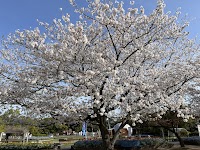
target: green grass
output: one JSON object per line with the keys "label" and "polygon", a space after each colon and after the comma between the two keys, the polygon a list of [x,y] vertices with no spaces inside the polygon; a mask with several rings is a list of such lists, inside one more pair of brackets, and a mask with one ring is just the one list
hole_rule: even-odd
{"label": "green grass", "polygon": [[[73,136],[69,135],[71,136],[55,136],[52,138],[47,139],[43,140],[40,140],[41,143],[48,144],[60,143],[62,148],[70,147],[72,145],[76,142],[85,138],[82,136],[75,136],[71,135]],[[62,141],[59,141],[59,139],[62,139]]]}
{"label": "green grass", "polygon": [[68,136],[54,136],[53,139],[62,139],[73,140],[77,140],[84,139],[84,137],[83,136],[79,136],[72,135]]}

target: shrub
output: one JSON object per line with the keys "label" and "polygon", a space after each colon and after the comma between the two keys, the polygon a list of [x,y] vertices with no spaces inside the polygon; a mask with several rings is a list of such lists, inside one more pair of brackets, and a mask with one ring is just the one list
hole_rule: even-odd
{"label": "shrub", "polygon": [[72,147],[73,150],[84,150],[82,149],[87,150],[95,150],[93,149],[97,150],[101,150],[103,145],[103,142],[100,140],[94,140],[90,141],[87,140],[83,141],[79,141],[75,142],[73,146]]}
{"label": "shrub", "polygon": [[[117,140],[115,144],[115,148],[116,150],[127,149],[135,150],[140,149],[146,150],[147,149],[156,149],[165,143],[164,140],[160,139],[146,139],[142,140]],[[103,142],[100,140],[92,140],[90,141],[79,141],[75,143],[74,144],[72,147],[73,150],[102,150]]]}
{"label": "shrub", "polygon": [[186,137],[190,134],[189,133],[186,129],[182,129],[179,131],[179,135],[182,137]]}
{"label": "shrub", "polygon": [[116,141],[115,145],[115,149],[119,150],[124,149],[131,149],[129,148],[133,149],[137,149],[141,148],[141,141],[137,140],[119,140],[117,141]]}
{"label": "shrub", "polygon": [[53,145],[49,144],[43,144],[31,143],[27,144],[17,143],[1,143],[0,146],[0,150],[40,150],[49,149],[53,149]]}
{"label": "shrub", "polygon": [[183,138],[184,143],[190,145],[200,145],[200,137],[196,136],[193,137]]}
{"label": "shrub", "polygon": [[195,132],[191,132],[190,135],[191,136],[199,136],[199,132],[197,131],[193,131]]}
{"label": "shrub", "polygon": [[155,149],[163,144],[165,142],[161,139],[145,139],[141,141],[141,147],[146,148],[144,149],[150,148],[148,149],[152,148]]}

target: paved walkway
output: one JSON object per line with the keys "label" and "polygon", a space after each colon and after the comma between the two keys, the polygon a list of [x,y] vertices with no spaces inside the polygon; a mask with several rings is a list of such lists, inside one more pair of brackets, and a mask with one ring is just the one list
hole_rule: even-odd
{"label": "paved walkway", "polygon": [[[200,150],[200,146],[190,145],[185,145],[185,148],[181,148],[184,150],[184,149],[189,150]],[[175,145],[172,149],[172,150],[175,149],[180,148],[180,146],[179,145]]]}
{"label": "paved walkway", "polygon": [[200,146],[192,145],[185,145],[185,147],[183,148],[180,147],[179,142],[171,142],[175,145],[171,148],[159,148],[159,150],[200,150]]}

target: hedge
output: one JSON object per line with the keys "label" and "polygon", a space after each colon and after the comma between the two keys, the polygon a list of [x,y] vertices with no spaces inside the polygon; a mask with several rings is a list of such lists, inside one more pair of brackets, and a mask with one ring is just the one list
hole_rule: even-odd
{"label": "hedge", "polygon": [[26,144],[25,142],[25,144],[21,143],[1,143],[0,146],[0,150],[47,150],[52,149],[55,147],[51,144],[46,144],[30,143]]}
{"label": "hedge", "polygon": [[194,137],[183,138],[184,143],[187,145],[200,145],[200,137],[198,136],[192,136]]}
{"label": "hedge", "polygon": [[[165,141],[161,139],[145,139],[143,140],[117,140],[115,144],[115,148],[116,150],[127,149],[135,150],[142,149],[156,149],[161,146],[165,144]],[[72,150],[102,150],[103,144],[104,143],[100,140],[87,140],[83,141],[78,141],[72,146]]]}

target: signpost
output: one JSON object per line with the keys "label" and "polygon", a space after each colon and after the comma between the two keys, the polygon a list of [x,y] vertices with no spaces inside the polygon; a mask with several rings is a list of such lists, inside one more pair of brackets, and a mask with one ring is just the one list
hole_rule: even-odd
{"label": "signpost", "polygon": [[84,121],[82,125],[82,135],[86,137],[87,140],[87,123]]}

